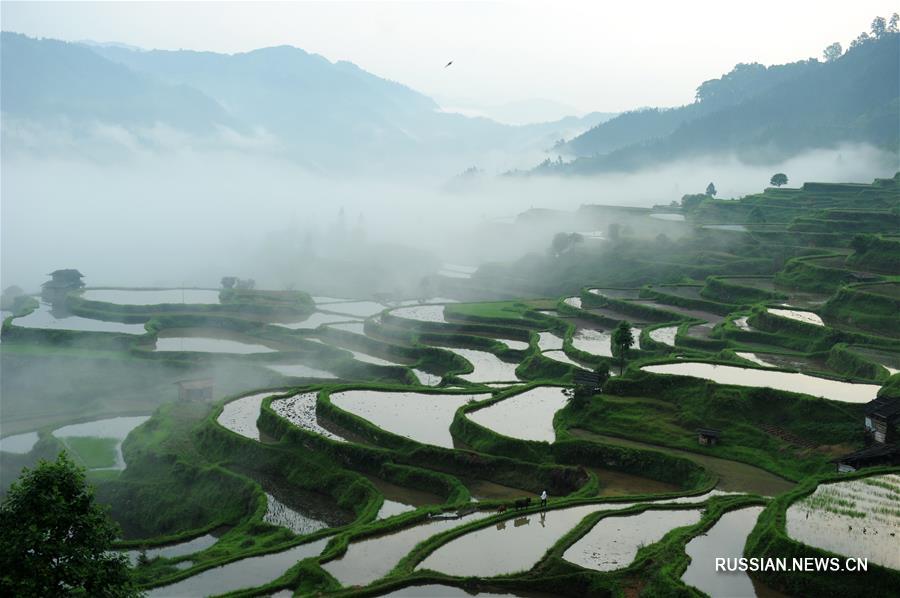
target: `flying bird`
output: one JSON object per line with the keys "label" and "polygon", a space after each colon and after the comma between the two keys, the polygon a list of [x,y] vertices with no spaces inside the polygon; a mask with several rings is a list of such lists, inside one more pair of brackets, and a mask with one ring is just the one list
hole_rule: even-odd
{"label": "flying bird", "polygon": [[453,61],[452,60],[450,61],[446,64],[444,68],[446,68],[453,64]]}

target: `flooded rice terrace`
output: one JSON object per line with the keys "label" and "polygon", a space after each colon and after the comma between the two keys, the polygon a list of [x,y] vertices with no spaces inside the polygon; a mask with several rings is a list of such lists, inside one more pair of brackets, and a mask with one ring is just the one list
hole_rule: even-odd
{"label": "flooded rice terrace", "polygon": [[[78,456],[89,469],[124,469],[126,465],[122,454],[121,445],[130,432],[149,419],[149,416],[133,416],[129,417],[116,417],[68,425],[55,430],[51,433],[61,440],[71,452]],[[96,440],[106,441],[106,448],[110,450],[110,454],[97,456],[96,452],[98,448]]]}
{"label": "flooded rice terrace", "polygon": [[29,432],[0,438],[0,451],[16,454],[25,454],[31,451],[40,438],[37,432]]}
{"label": "flooded rice terrace", "polygon": [[517,380],[516,371],[518,364],[504,361],[492,353],[478,350],[452,347],[445,347],[446,350],[456,353],[471,363],[475,369],[470,373],[459,375],[460,378],[473,382],[513,382]]}
{"label": "flooded rice terrace", "polygon": [[82,292],[81,297],[86,300],[104,302],[122,305],[192,304],[220,304],[219,290],[203,289],[88,289]]}
{"label": "flooded rice terrace", "polygon": [[738,558],[742,557],[747,537],[754,527],[763,507],[755,506],[727,512],[706,533],[696,537],[686,544],[685,552],[692,559],[681,580],[712,596],[726,596],[736,598],[753,598],[757,595],[753,580],[744,572],[715,572],[715,558]]}
{"label": "flooded rice terrace", "polygon": [[349,301],[351,302],[330,303],[322,307],[331,312],[357,317],[367,317],[372,316],[386,309],[386,305],[370,301]]}
{"label": "flooded rice terrace", "polygon": [[224,338],[218,338],[214,336],[191,335],[175,331],[164,331],[159,333],[155,348],[157,352],[172,351],[199,352],[216,353],[241,354],[262,353],[274,352],[276,350],[267,346],[247,341]]}
{"label": "flooded rice terrace", "polygon": [[319,312],[312,313],[309,317],[301,321],[296,322],[282,323],[274,324],[277,326],[294,330],[305,329],[315,329],[322,325],[356,320],[352,316]]}
{"label": "flooded rice terrace", "polygon": [[403,307],[392,310],[390,314],[399,318],[424,322],[447,323],[444,314],[444,305],[413,305],[411,306]]}
{"label": "flooded rice terrace", "polygon": [[757,387],[765,387],[809,395],[848,403],[865,403],[875,398],[880,386],[871,384],[851,383],[816,377],[798,373],[773,371],[697,362],[676,363],[641,367],[641,369],[652,373],[682,375],[711,380],[720,384]]}
{"label": "flooded rice terrace", "polygon": [[276,390],[252,394],[241,397],[224,405],[223,409],[216,421],[223,427],[242,436],[257,441],[261,441],[261,434],[257,424],[263,399],[281,392]]}
{"label": "flooded rice terrace", "polygon": [[489,406],[467,414],[469,419],[501,435],[526,440],[549,442],[555,442],[555,431],[553,427],[553,419],[556,412],[565,407],[567,400],[561,387],[538,387],[504,399]]}
{"label": "flooded rice terrace", "polygon": [[453,440],[449,429],[456,411],[461,406],[471,401],[487,398],[488,394],[432,394],[409,392],[375,391],[370,390],[352,390],[331,394],[331,400],[334,405],[369,421],[383,430],[423,443],[453,449]]}
{"label": "flooded rice terrace", "polygon": [[450,575],[466,577],[471,576],[488,577],[514,573],[531,569],[560,538],[590,513],[605,509],[626,508],[629,504],[616,505],[587,505],[528,514],[502,521],[494,525],[471,532],[440,547],[422,561],[416,569],[429,569]]}
{"label": "flooded rice terrace", "polygon": [[338,580],[343,586],[366,585],[384,576],[419,543],[434,535],[464,524],[492,515],[494,512],[475,512],[459,518],[434,518],[396,532],[364,539],[350,544],[345,554],[338,558],[322,565],[324,569]]}
{"label": "flooded rice terrace", "polygon": [[655,341],[673,347],[675,346],[675,341],[678,329],[678,326],[672,326],[668,327],[658,328],[649,332],[649,337]]}
{"label": "flooded rice terrace", "polygon": [[824,323],[821,317],[817,314],[813,312],[786,309],[768,308],[767,312],[773,315],[819,326],[824,326]]}
{"label": "flooded rice terrace", "polygon": [[[609,357],[613,357],[611,341],[613,331],[602,330],[590,328],[579,327],[573,336],[572,340],[572,344],[575,348],[597,356]],[[632,327],[631,332],[636,344],[641,332],[640,329]]]}
{"label": "flooded rice terrace", "polygon": [[308,431],[339,442],[347,442],[345,439],[320,425],[316,413],[317,392],[307,392],[284,398],[274,400],[270,405],[273,411],[296,426]]}
{"label": "flooded rice terrace", "polygon": [[538,346],[541,351],[558,350],[563,350],[564,339],[551,332],[540,332],[539,337]]}
{"label": "flooded rice terrace", "polygon": [[273,364],[265,366],[267,369],[284,376],[290,377],[305,378],[336,379],[336,375],[330,372],[302,364]]}
{"label": "flooded rice terrace", "polygon": [[199,552],[208,548],[215,544],[218,540],[218,535],[215,533],[210,533],[182,542],[140,550],[133,550],[123,551],[133,566],[137,561],[142,553],[149,559],[159,558],[175,558]]}
{"label": "flooded rice terrace", "polygon": [[327,544],[328,538],[304,544],[279,552],[242,559],[216,568],[210,569],[176,583],[147,591],[148,598],[170,598],[178,596],[210,596],[266,584],[278,578],[301,560],[318,555]]}
{"label": "flooded rice terrace", "polygon": [[66,330],[92,332],[102,332],[137,335],[147,334],[144,324],[128,324],[119,322],[99,320],[77,316],[64,311],[54,310],[49,304],[41,303],[35,310],[24,316],[17,317],[12,320],[13,325],[29,328]]}
{"label": "flooded rice terrace", "polygon": [[805,544],[846,556],[868,558],[870,562],[900,570],[900,474],[887,474],[841,482],[822,484],[810,495],[796,502],[789,507],[786,514],[786,531],[790,537]]}
{"label": "flooded rice terrace", "polygon": [[626,567],[632,562],[641,547],[657,542],[673,529],[694,524],[700,521],[702,511],[695,509],[687,510],[649,510],[636,515],[612,515],[600,520],[589,532],[565,551],[563,558],[568,561],[580,566],[601,571],[610,571]]}

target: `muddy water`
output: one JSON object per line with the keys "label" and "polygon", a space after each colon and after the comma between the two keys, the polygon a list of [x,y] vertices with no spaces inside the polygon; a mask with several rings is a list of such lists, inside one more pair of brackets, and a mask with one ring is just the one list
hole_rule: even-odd
{"label": "muddy water", "polygon": [[541,351],[558,350],[562,350],[564,339],[551,332],[540,332],[539,337],[538,346]]}
{"label": "muddy water", "polygon": [[460,355],[474,366],[473,373],[458,376],[471,382],[508,382],[517,380],[515,372],[518,364],[505,362],[492,353],[472,349],[456,348],[446,348],[449,350]]}
{"label": "muddy water", "polygon": [[646,494],[658,494],[678,492],[680,488],[675,485],[632,474],[625,473],[597,467],[587,467],[597,475],[600,485],[598,496],[607,497]]}
{"label": "muddy water", "polygon": [[164,351],[177,351],[244,354],[273,352],[276,350],[264,345],[223,338],[196,336],[188,336],[175,332],[170,335],[162,332],[156,342],[155,350],[159,352]]}
{"label": "muddy water", "polygon": [[526,515],[503,521],[497,524],[471,532],[440,547],[418,565],[416,569],[428,569],[451,575],[489,577],[517,572],[531,569],[554,543],[587,515],[603,508],[597,505],[586,505]]}
{"label": "muddy water", "polygon": [[[182,542],[156,547],[146,549],[144,552],[149,559],[153,559],[157,557],[168,558],[173,558],[195,553],[206,549],[215,544],[218,540],[218,534],[207,534],[205,535]],[[128,557],[133,566],[138,560],[141,550],[130,550],[122,552]]]}
{"label": "muddy water", "polygon": [[549,359],[584,369],[585,366],[575,361],[567,355],[562,350],[553,350],[549,351],[542,352],[543,356]]}
{"label": "muddy water", "polygon": [[553,418],[556,412],[565,407],[567,400],[561,387],[537,387],[522,393],[518,394],[466,415],[469,419],[499,434],[519,439],[549,442],[555,442],[555,432],[553,428]]}
{"label": "muddy water", "polygon": [[771,314],[777,316],[819,326],[824,326],[824,323],[821,317],[813,312],[784,309],[769,308],[767,311]]}
{"label": "muddy water", "polygon": [[317,393],[312,392],[308,393],[302,393],[289,397],[272,401],[271,406],[273,411],[293,424],[303,429],[339,442],[347,442],[344,438],[334,433],[320,425],[316,413],[316,403]]}
{"label": "muddy water", "polygon": [[83,292],[81,296],[85,300],[106,302],[123,305],[189,304],[220,304],[219,290],[197,289],[149,289],[145,290],[125,289],[88,289]]}
{"label": "muddy water", "polygon": [[720,478],[716,488],[723,491],[752,493],[767,496],[775,496],[791,489],[794,485],[793,483],[762,469],[743,463],[679,449],[658,446],[633,440],[595,434],[581,429],[574,428],[569,430],[576,437],[619,446],[664,452],[689,459],[708,469]]}
{"label": "muddy water", "polygon": [[837,401],[853,403],[864,403],[874,399],[880,387],[872,384],[856,384],[816,377],[798,373],[769,371],[750,368],[695,362],[678,363],[643,367],[642,370],[653,373],[683,375],[706,379],[722,384],[758,387],[767,387],[825,398]]}
{"label": "muddy water", "polygon": [[390,312],[393,315],[400,318],[425,322],[447,323],[444,316],[444,305],[412,305],[395,309]]}
{"label": "muddy water", "polygon": [[140,335],[147,333],[144,324],[128,324],[117,322],[98,320],[72,315],[65,312],[57,312],[52,310],[51,306],[41,303],[36,309],[27,315],[21,317],[17,317],[12,320],[13,325],[29,328],[100,332]]}
{"label": "muddy water", "polygon": [[0,451],[18,454],[24,454],[30,452],[39,439],[38,432],[29,432],[26,433],[3,437],[0,441]]}
{"label": "muddy water", "polygon": [[303,364],[275,364],[265,366],[266,368],[279,374],[287,377],[310,378],[337,379],[336,375],[330,372],[311,367]]}
{"label": "muddy water", "polygon": [[299,561],[319,554],[328,542],[326,538],[314,542],[297,546],[281,552],[248,558],[205,571],[177,583],[149,590],[146,595],[150,598],[163,598],[218,595],[224,593],[266,584],[278,578]]}
{"label": "muddy water", "polygon": [[609,571],[627,567],[634,559],[640,547],[658,542],[670,531],[676,528],[695,524],[700,520],[702,511],[697,509],[689,510],[653,510],[634,515],[607,517],[601,520],[584,536],[565,551],[563,558],[579,566],[601,571]]}
{"label": "muddy water", "polygon": [[217,419],[218,424],[249,439],[260,441],[260,431],[257,425],[262,402],[265,398],[279,393],[279,391],[268,391],[245,396],[230,402],[225,405],[222,412]]}
{"label": "muddy water", "polygon": [[313,312],[307,319],[299,322],[283,323],[276,324],[274,325],[295,330],[298,329],[313,329],[325,324],[330,324],[338,322],[346,322],[355,318],[344,315],[317,312]]}
{"label": "muddy water", "polygon": [[375,425],[387,431],[422,443],[449,448],[454,447],[449,428],[456,410],[471,400],[487,398],[487,394],[471,394],[461,395],[416,393],[412,392],[383,392],[364,390],[355,390],[331,394],[331,402],[340,408],[370,421]]}
{"label": "muddy water", "polygon": [[476,512],[458,519],[432,519],[408,528],[386,535],[368,538],[350,544],[346,553],[338,559],[326,563],[321,567],[333,575],[343,586],[366,585],[384,576],[420,542],[433,535],[493,514],[492,512]]}
{"label": "muddy water", "polygon": [[672,326],[670,327],[658,328],[649,332],[649,337],[655,341],[670,346],[675,346],[675,340],[678,329],[678,326]]}
{"label": "muddy water", "polygon": [[457,476],[458,478],[469,491],[472,499],[476,501],[489,500],[513,500],[530,496],[534,499],[537,497],[534,493],[521,489],[508,486],[485,480]]}
{"label": "muddy water", "polygon": [[692,539],[686,546],[685,550],[691,561],[682,578],[685,583],[695,587],[712,596],[727,596],[737,598],[753,598],[757,595],[751,578],[744,572],[715,572],[715,558],[742,558],[746,538],[752,530],[763,507],[754,506],[725,513],[708,532]]}
{"label": "muddy water", "polygon": [[54,430],[52,434],[58,438],[63,439],[70,437],[85,437],[112,438],[116,439],[116,464],[109,469],[124,469],[126,465],[124,459],[121,448],[122,443],[131,431],[149,419],[149,416],[131,416],[129,417],[116,417],[69,425]]}
{"label": "muddy water", "polygon": [[870,562],[900,570],[900,474],[887,474],[843,482],[820,485],[815,492],[791,505],[786,513],[786,531],[790,537],[805,544],[847,556],[868,558]]}
{"label": "muddy water", "polygon": [[442,504],[444,500],[440,497],[430,493],[412,489],[394,484],[368,474],[363,474],[378,490],[384,496],[384,503],[377,516],[378,520],[413,510],[421,506]]}
{"label": "muddy water", "polygon": [[417,369],[412,369],[412,371],[418,379],[420,384],[426,386],[437,386],[442,382],[442,377],[438,375],[427,372]]}

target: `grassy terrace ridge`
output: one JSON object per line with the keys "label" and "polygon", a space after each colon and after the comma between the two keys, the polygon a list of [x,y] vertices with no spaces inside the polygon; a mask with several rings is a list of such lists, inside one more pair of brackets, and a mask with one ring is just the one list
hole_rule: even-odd
{"label": "grassy terrace ridge", "polygon": [[[57,439],[49,433],[60,425],[118,415],[150,415],[123,443],[126,470],[90,472],[98,497],[122,528],[121,549],[149,549],[217,532],[216,543],[190,555],[148,559],[133,570],[142,588],[166,585],[219,566],[325,539],[322,553],[299,562],[264,585],[233,594],[251,596],[292,589],[298,595],[371,596],[420,584],[442,583],[474,591],[533,591],[568,596],[697,595],[680,580],[689,562],[684,545],[709,530],[724,513],[752,505],[767,505],[746,545],[747,555],[820,555],[785,536],[784,511],[820,483],[894,470],[876,469],[835,477],[831,460],[864,447],[863,406],[768,388],[725,385],[687,376],[649,373],[643,366],[692,362],[743,367],[755,372],[799,372],[825,379],[881,385],[881,396],[900,396],[900,375],[890,375],[900,362],[900,275],[893,270],[898,242],[888,229],[900,213],[900,174],[871,185],[806,184],[796,189],[772,189],[736,200],[704,199],[679,222],[658,221],[648,239],[624,232],[615,242],[586,244],[560,256],[530,255],[511,265],[491,264],[476,279],[452,279],[461,295],[492,279],[506,300],[446,304],[443,323],[397,317],[391,307],[363,321],[363,334],[327,327],[292,330],[277,323],[302,319],[315,309],[309,294],[298,291],[222,290],[219,304],[118,305],[69,295],[69,309],[81,317],[146,325],[142,335],[26,328],[7,317],[2,330],[4,433],[39,431],[39,441],[29,453],[0,455],[4,479],[65,447],[90,467],[110,467],[115,445],[99,437]],[[456,577],[416,568],[431,552],[469,533],[540,512],[537,507],[497,512],[519,494],[533,498],[545,487],[551,492],[551,510],[594,504],[599,508],[561,535],[531,569],[494,578]],[[605,367],[618,374],[619,347],[611,347],[612,356],[592,353],[575,336],[582,327],[610,332],[623,320],[642,330],[624,357],[625,369],[594,392],[553,414],[553,443],[508,437],[466,416],[542,386],[571,388],[578,371]],[[601,506],[636,502],[622,513],[697,508],[691,504],[665,504],[666,499],[701,495],[715,487],[730,493],[703,498],[699,522],[670,531],[658,542],[641,547],[633,562],[611,572],[590,571],[562,559],[563,553],[610,513]],[[485,394],[457,409],[448,425],[454,449],[423,444],[338,407],[331,396],[349,390],[445,395]],[[392,542],[390,534],[473,508],[485,516],[424,538],[386,567],[387,574],[366,587],[344,587],[323,568],[359,541]],[[317,492],[341,515],[332,526],[303,536],[265,521],[268,483],[298,495]],[[833,589],[814,576],[758,576],[772,587],[798,595],[888,595],[900,572],[881,568],[867,582],[836,576]],[[180,333],[257,344],[271,351],[248,354],[151,350],[158,338]],[[301,393],[316,393],[312,416],[327,429],[341,431],[347,442],[330,439],[279,416],[271,403]],[[217,422],[228,402],[267,391],[255,420],[262,442],[237,434]],[[466,380],[476,367],[453,349],[475,349],[514,366],[517,382],[502,386]],[[376,517],[388,499],[380,483],[437,497],[384,520]],[[178,401],[176,380],[215,378],[215,402]],[[613,216],[636,228],[649,211],[587,207],[578,212],[588,224]],[[329,373],[334,379],[287,378],[269,367],[298,364]],[[824,320],[823,327],[770,313],[773,307],[814,312]],[[697,428],[718,428],[722,437],[716,446],[699,446]],[[652,331],[675,326],[674,347],[652,339]],[[535,298],[520,300],[510,285],[528,280]],[[40,391],[53,416],[36,411],[28,398]],[[356,350],[394,363],[378,366],[352,358]],[[478,483],[506,489],[473,502]],[[553,359],[542,344],[548,340],[576,365]],[[745,225],[741,232],[706,229],[708,223]],[[422,387],[413,368],[441,378]],[[19,305],[19,316],[39,307],[34,300]],[[527,348],[510,348],[507,341],[527,342]]]}

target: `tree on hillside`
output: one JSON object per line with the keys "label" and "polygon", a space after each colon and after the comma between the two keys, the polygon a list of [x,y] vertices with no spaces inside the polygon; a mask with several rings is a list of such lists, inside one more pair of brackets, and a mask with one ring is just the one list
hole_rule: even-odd
{"label": "tree on hillside", "polygon": [[772,176],[770,180],[770,184],[775,185],[773,186],[779,187],[788,183],[788,177],[783,173],[777,173]]}
{"label": "tree on hillside", "polygon": [[710,197],[714,197],[717,193],[716,187],[715,186],[713,182],[710,182],[706,189],[706,195]]}
{"label": "tree on hillside", "polygon": [[568,233],[560,232],[555,235],[552,241],[550,251],[553,256],[557,257],[573,249],[578,244],[583,243],[584,239],[583,235],[576,233]]}
{"label": "tree on hillside", "polygon": [[825,48],[823,52],[823,56],[826,62],[831,62],[837,59],[843,54],[843,50],[841,44],[838,42],[834,42]]}
{"label": "tree on hillside", "polygon": [[851,41],[850,48],[854,49],[867,43],[872,39],[866,32],[861,32],[857,38]]}
{"label": "tree on hillside", "polygon": [[92,596],[125,597],[142,595],[133,587],[127,557],[109,550],[118,530],[100,506],[95,503],[92,489],[86,485],[84,470],[73,463],[63,451],[54,462],[41,461],[33,470],[24,469],[18,481],[14,482],[0,508],[0,595],[17,596]]}
{"label": "tree on hillside", "polygon": [[887,24],[884,18],[879,16],[873,19],[871,26],[871,32],[873,36],[877,39],[883,37],[887,30]]}
{"label": "tree on hillside", "polygon": [[898,25],[900,25],[900,15],[896,12],[891,15],[888,26],[888,32],[893,33],[898,33]]}
{"label": "tree on hillside", "polygon": [[628,350],[634,345],[634,338],[631,328],[631,324],[627,321],[621,321],[617,327],[613,332],[611,340],[613,348],[618,352],[620,363],[620,376],[622,373]]}

